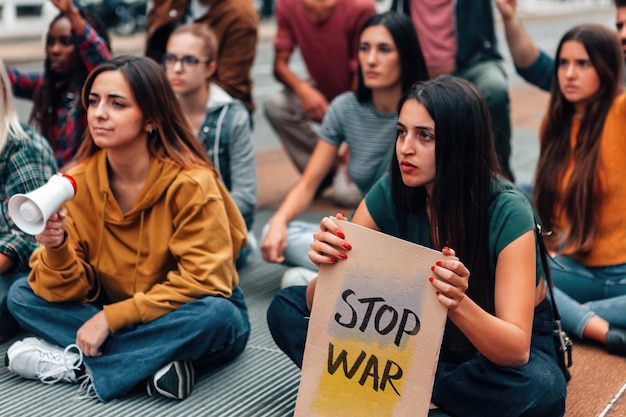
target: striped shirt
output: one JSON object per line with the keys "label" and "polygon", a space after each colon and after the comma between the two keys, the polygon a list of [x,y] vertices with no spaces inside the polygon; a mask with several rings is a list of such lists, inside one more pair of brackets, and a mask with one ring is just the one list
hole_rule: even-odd
{"label": "striped shirt", "polygon": [[346,142],[350,151],[350,157],[348,165],[348,174],[351,180],[363,191],[367,191],[376,180],[376,174],[386,155],[394,146],[396,138],[397,122],[397,112],[381,113],[376,110],[371,102],[359,103],[354,92],[346,92],[336,97],[331,103],[324,117],[320,131],[321,139],[330,144],[338,147],[342,142]]}
{"label": "striped shirt", "polygon": [[35,238],[22,232],[16,228],[8,214],[8,202],[10,197],[18,193],[27,193],[43,185],[56,171],[56,165],[51,148],[46,140],[33,129],[27,126],[23,126],[29,138],[17,138],[9,136],[6,144],[0,153],[0,253],[5,254],[16,262],[13,270],[27,271],[30,255],[37,245]]}

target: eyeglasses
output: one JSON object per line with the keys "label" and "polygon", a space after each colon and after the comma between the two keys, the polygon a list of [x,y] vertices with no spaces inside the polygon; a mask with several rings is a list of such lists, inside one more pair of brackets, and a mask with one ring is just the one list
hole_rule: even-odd
{"label": "eyeglasses", "polygon": [[191,70],[195,68],[199,64],[206,64],[210,62],[210,59],[202,60],[192,55],[187,55],[179,57],[173,54],[166,54],[162,56],[162,61],[166,69],[170,69],[174,67],[176,63],[180,62],[183,70],[187,69]]}

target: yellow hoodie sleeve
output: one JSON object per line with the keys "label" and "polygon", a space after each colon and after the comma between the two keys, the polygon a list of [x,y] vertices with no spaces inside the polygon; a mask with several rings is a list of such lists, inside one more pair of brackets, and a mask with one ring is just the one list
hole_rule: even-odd
{"label": "yellow hoodie sleeve", "polygon": [[29,276],[29,284],[36,295],[50,302],[65,301],[71,301],[84,302],[87,298],[89,291],[93,288],[96,281],[96,275],[94,269],[85,260],[84,254],[80,246],[71,242],[74,238],[72,221],[68,217],[66,238],[63,244],[56,248],[48,248],[40,245],[32,255],[30,261],[31,272]]}

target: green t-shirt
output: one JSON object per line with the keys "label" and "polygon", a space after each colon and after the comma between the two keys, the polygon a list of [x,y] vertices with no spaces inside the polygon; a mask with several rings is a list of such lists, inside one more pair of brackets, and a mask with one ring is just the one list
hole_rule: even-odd
{"label": "green t-shirt", "polygon": [[[535,225],[534,209],[524,194],[507,181],[498,179],[497,188],[497,193],[489,207],[490,224],[489,229],[490,272],[494,275],[497,258],[500,252],[513,241],[529,231],[534,231]],[[365,198],[365,202],[369,212],[381,232],[427,247],[432,247],[428,222],[425,210],[415,213],[411,213],[398,209],[392,201],[390,178],[387,173],[371,187]],[[539,250],[537,246],[536,267],[537,273],[536,284],[539,284],[543,272]]]}

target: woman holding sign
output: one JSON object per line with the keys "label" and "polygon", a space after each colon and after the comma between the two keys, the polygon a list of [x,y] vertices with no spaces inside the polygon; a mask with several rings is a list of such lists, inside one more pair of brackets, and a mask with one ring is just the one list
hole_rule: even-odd
{"label": "woman holding sign", "polygon": [[[552,332],[552,316],[535,236],[535,218],[533,208],[525,196],[497,174],[498,168],[485,101],[471,84],[455,77],[443,76],[414,86],[399,104],[395,160],[391,172],[375,184],[355,212],[353,222],[415,243],[442,251],[442,260],[432,265],[432,296],[448,309],[448,317],[432,394],[432,414],[445,413],[451,416],[562,416],[565,409],[566,383],[557,363]],[[315,291],[316,280],[307,287],[287,288],[277,295],[268,311],[268,322],[276,343],[297,365],[301,365],[309,313]],[[332,264],[347,259],[352,248],[358,249],[359,242],[351,241],[331,218],[324,218],[308,255],[315,264]],[[449,255],[457,256],[459,260],[443,259]]]}

